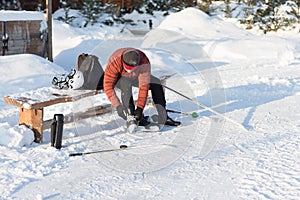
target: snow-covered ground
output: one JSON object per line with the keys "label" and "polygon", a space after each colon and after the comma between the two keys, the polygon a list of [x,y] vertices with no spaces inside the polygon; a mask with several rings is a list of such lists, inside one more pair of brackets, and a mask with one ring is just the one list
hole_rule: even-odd
{"label": "snow-covered ground", "polygon": [[[237,26],[235,22],[218,17],[209,17],[198,10],[190,8],[163,18],[155,20],[155,28],[144,36],[131,35],[128,27],[121,33],[122,26],[110,27],[95,26],[82,29],[73,27],[58,21],[53,20],[54,36],[54,64],[35,55],[20,55],[0,57],[0,94],[1,98],[0,105],[0,199],[214,199],[300,199],[300,134],[300,39],[298,31],[271,33],[266,35],[254,30],[246,31]],[[197,119],[190,116],[174,114],[169,114],[182,122],[182,126],[177,128],[164,128],[160,133],[138,133],[134,135],[127,133],[122,120],[114,112],[64,125],[63,148],[58,150],[50,146],[49,130],[44,131],[44,140],[42,144],[33,143],[33,134],[29,129],[18,125],[18,109],[4,102],[3,97],[10,94],[51,86],[52,76],[66,72],[75,67],[77,56],[82,52],[97,55],[104,68],[109,56],[117,47],[131,46],[143,49],[150,58],[153,74],[171,73],[175,75],[167,81],[167,85],[189,97],[210,107],[238,123],[243,124],[245,130],[231,122],[215,115],[180,96],[166,89],[167,108],[189,113],[196,112],[200,115]],[[45,110],[45,118],[52,118],[54,113],[67,113],[80,109],[86,105],[93,105],[107,100],[104,95],[83,101],[52,106]],[[69,158],[69,153],[117,148],[122,144],[141,148],[123,151],[95,154]],[[153,108],[147,107],[146,112],[153,112]]]}

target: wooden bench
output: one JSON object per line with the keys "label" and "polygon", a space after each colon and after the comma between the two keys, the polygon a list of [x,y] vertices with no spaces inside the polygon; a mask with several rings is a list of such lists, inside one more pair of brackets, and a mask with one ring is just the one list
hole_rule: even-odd
{"label": "wooden bench", "polygon": [[[46,88],[42,88],[18,94],[14,94],[9,96],[5,96],[4,99],[5,102],[15,106],[19,107],[19,125],[25,125],[33,130],[34,134],[35,142],[41,143],[43,139],[43,130],[47,129],[51,127],[51,119],[44,121],[44,109],[45,107],[61,103],[74,102],[80,99],[98,94],[103,93],[103,90],[74,90],[70,91],[66,90],[61,90],[49,87],[44,87]],[[65,116],[65,123],[69,123],[74,121],[76,119],[81,119],[100,114],[111,112],[110,105],[105,105],[89,109],[84,113],[74,114],[70,116]]]}
{"label": "wooden bench", "polygon": [[[104,94],[103,90],[61,90],[51,87],[47,87],[43,88],[40,88],[36,90],[9,95],[4,97],[4,101],[9,104],[19,107],[19,125],[24,125],[31,129],[34,134],[35,142],[40,143],[43,141],[43,130],[49,129],[51,127],[52,119],[44,120],[44,108],[52,105],[69,102],[75,102],[82,99],[100,94]],[[112,107],[111,104],[106,104],[86,109],[85,112],[73,113],[70,115],[65,116],[64,123],[69,123],[74,121],[108,113],[112,111]],[[160,77],[162,84],[165,84],[167,79],[173,75],[166,75]]]}

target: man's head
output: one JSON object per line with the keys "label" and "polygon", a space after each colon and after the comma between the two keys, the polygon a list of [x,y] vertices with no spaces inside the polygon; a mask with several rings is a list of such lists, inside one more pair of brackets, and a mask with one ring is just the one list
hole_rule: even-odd
{"label": "man's head", "polygon": [[123,66],[126,71],[131,72],[134,70],[135,70],[136,66],[138,66],[140,61],[140,56],[139,52],[133,49],[129,49],[131,50],[127,50],[123,52],[122,57]]}

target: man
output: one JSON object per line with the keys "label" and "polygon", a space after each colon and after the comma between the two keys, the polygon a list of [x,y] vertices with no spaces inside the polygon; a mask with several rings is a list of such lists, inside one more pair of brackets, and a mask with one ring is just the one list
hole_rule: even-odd
{"label": "man", "polygon": [[[140,50],[133,48],[122,48],[115,51],[110,57],[105,70],[104,77],[104,90],[108,98],[114,107],[117,109],[118,115],[129,123],[134,123],[145,127],[149,122],[143,118],[143,112],[147,99],[149,88],[151,91],[153,100],[156,106],[158,114],[158,123],[173,126],[177,126],[181,123],[171,119],[167,114],[165,107],[166,107],[166,102],[164,92],[160,80],[152,75],[151,74],[151,67],[150,62],[146,55]],[[137,103],[137,107],[135,107],[132,95],[132,85],[139,88]],[[116,95],[115,86],[121,90],[121,97],[122,103]]]}

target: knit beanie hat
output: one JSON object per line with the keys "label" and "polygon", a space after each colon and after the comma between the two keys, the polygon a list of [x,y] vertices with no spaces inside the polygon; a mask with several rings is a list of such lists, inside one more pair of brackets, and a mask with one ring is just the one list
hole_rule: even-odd
{"label": "knit beanie hat", "polygon": [[122,55],[123,65],[126,70],[130,71],[134,70],[134,69],[138,64],[139,66],[140,59],[140,55],[138,51],[133,49],[128,50],[124,51]]}

